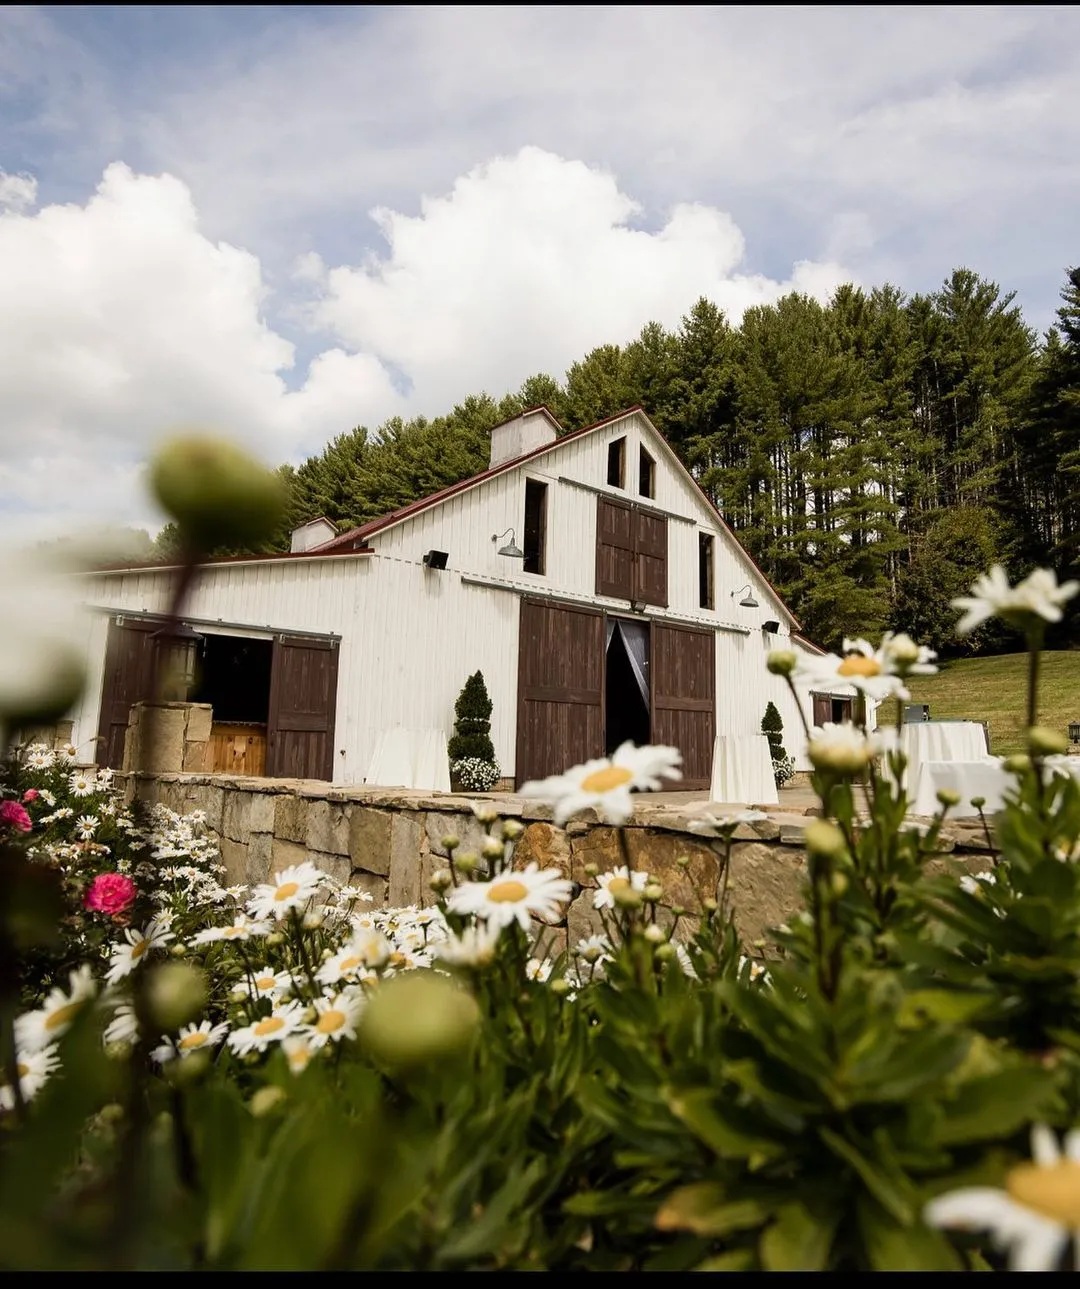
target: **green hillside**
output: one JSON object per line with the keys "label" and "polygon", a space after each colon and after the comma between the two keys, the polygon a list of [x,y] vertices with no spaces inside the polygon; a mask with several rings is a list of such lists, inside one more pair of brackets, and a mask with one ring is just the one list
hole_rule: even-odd
{"label": "green hillside", "polygon": [[[992,751],[999,755],[1022,750],[1027,681],[1027,654],[1016,654],[960,660],[945,664],[937,675],[914,678],[909,685],[913,701],[930,704],[930,719],[968,719],[989,722]],[[1066,734],[1069,721],[1080,721],[1080,651],[1044,653],[1040,668],[1039,723]],[[878,723],[891,719],[883,707]]]}

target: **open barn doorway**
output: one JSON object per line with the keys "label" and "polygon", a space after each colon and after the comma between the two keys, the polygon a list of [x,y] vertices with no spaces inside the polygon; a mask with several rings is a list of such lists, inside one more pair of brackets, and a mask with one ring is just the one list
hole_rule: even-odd
{"label": "open barn doorway", "polygon": [[265,774],[273,646],[272,640],[207,633],[202,641],[195,685],[190,695],[191,701],[210,704],[213,710],[208,769],[212,772],[261,776]]}
{"label": "open barn doorway", "polygon": [[639,746],[651,742],[650,687],[649,676],[650,635],[648,623],[608,616],[606,620],[605,717],[605,751],[609,755],[628,739]]}

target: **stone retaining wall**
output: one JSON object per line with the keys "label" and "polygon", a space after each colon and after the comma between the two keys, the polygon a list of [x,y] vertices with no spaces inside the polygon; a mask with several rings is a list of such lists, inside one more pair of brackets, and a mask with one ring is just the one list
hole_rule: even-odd
{"label": "stone retaining wall", "polygon": [[[443,839],[452,834],[460,839],[459,852],[480,850],[486,831],[469,808],[474,800],[490,800],[502,817],[518,819],[524,826],[513,856],[516,868],[535,860],[542,867],[555,867],[587,889],[591,882],[584,869],[594,863],[601,872],[623,862],[617,830],[599,823],[591,811],[564,830],[553,827],[550,807],[509,794],[455,795],[396,789],[334,787],[324,782],[178,773],[154,775],[141,773],[122,776],[128,798],[136,794],[147,803],[158,801],[183,814],[201,809],[219,846],[230,883],[258,883],[284,867],[308,859],[337,879],[369,892],[377,904],[390,907],[431,902],[428,880],[448,859]],[[745,941],[753,941],[797,911],[806,861],[802,844],[806,815],[776,813],[757,823],[740,826],[735,835],[729,889],[739,930]],[[625,836],[634,868],[646,869],[663,883],[670,903],[698,907],[695,890],[715,890],[719,862],[708,842],[688,829],[692,820],[709,809],[708,802],[672,805],[643,794]],[[964,871],[986,868],[988,844],[979,827],[960,822],[942,839],[941,850]],[[568,911],[569,942],[597,929],[590,894],[586,889]],[[688,867],[676,864],[681,855],[690,858]]]}

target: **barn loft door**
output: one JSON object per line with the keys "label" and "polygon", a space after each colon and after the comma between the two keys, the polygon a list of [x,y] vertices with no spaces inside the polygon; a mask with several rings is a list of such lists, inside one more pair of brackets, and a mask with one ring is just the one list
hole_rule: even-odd
{"label": "barn loft door", "polygon": [[662,606],[667,606],[667,519],[618,500],[600,496],[597,512],[596,567],[596,594]]}
{"label": "barn loft door", "polygon": [[334,739],[338,665],[338,642],[280,635],[274,641],[271,674],[266,760],[267,777],[333,780]]}
{"label": "barn loft door", "polygon": [[595,611],[523,599],[521,606],[519,645],[519,693],[516,762],[517,784],[559,773],[574,765],[603,754],[604,627],[603,616]]}
{"label": "barn loft door", "polygon": [[128,723],[130,707],[136,702],[149,700],[152,696],[154,647],[151,636],[164,625],[160,621],[127,618],[120,623],[110,619],[108,630],[104,673],[95,760],[97,764],[118,770],[122,768],[125,735]]}
{"label": "barn loft door", "polygon": [[829,695],[813,694],[813,723],[814,727],[820,727],[827,723],[832,721],[832,700]]}
{"label": "barn loft door", "polygon": [[670,786],[674,789],[708,789],[710,785],[715,733],[715,636],[712,631],[666,625],[653,621],[652,626],[651,664],[652,702],[652,741],[657,744],[676,746],[683,755],[683,780]]}

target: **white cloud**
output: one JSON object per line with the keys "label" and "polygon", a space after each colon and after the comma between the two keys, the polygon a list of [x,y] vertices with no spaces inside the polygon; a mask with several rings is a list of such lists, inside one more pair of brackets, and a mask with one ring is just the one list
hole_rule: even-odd
{"label": "white cloud", "polygon": [[160,433],[183,424],[217,428],[246,440],[272,462],[316,450],[333,435],[360,422],[373,426],[393,413],[436,413],[479,387],[500,394],[539,369],[557,374],[596,343],[629,340],[651,318],[674,326],[700,293],[709,295],[733,316],[794,286],[824,297],[846,276],[836,263],[800,260],[786,283],[741,271],[745,239],[728,214],[704,204],[678,204],[656,232],[633,226],[640,211],[611,174],[533,147],[471,169],[443,196],[424,198],[418,216],[380,208],[374,215],[386,243],[383,255],[357,254],[358,264],[327,269],[314,251],[301,258],[292,286],[309,300],[303,317],[332,341],[288,387],[294,346],[266,321],[269,291],[260,259],[243,249],[205,237],[190,191],[174,176],[138,176],[122,164],[111,165],[86,205],[56,205],[0,218],[0,277],[6,292],[0,320],[0,394],[4,408],[0,504],[11,525],[148,519],[136,485],[137,463]]}
{"label": "white cloud", "polygon": [[36,204],[37,194],[37,181],[33,176],[23,173],[12,174],[0,169],[0,211],[11,211],[20,213],[30,209]]}

